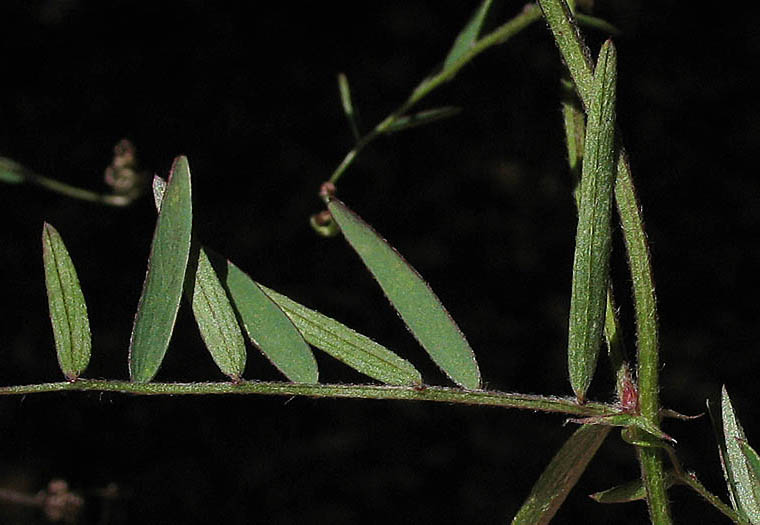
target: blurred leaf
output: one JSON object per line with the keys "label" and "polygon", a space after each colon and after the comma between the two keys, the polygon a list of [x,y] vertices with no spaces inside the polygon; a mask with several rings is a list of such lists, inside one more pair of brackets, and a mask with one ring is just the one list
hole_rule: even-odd
{"label": "blurred leaf", "polygon": [[742,448],[741,443],[747,441],[742,427],[735,413],[725,386],[722,388],[721,405],[721,414],[723,441],[721,452],[725,474],[733,506],[740,515],[745,516],[754,525],[760,524],[760,489],[749,461]]}
{"label": "blurred leaf", "polygon": [[457,384],[467,389],[478,389],[480,385],[480,374],[473,351],[460,330],[429,286],[413,268],[381,237],[357,215],[334,197],[328,204],[329,210],[346,238],[380,285],[385,294],[415,337],[439,367]]}
{"label": "blurred leaf", "polygon": [[344,73],[339,73],[338,78],[339,90],[341,99],[342,107],[347,118],[354,138],[357,142],[360,138],[360,134],[355,110],[352,101],[350,89],[347,77]]}
{"label": "blurred leaf", "polygon": [[598,30],[611,36],[618,36],[622,34],[620,30],[612,24],[600,18],[578,12],[575,17],[579,25]]}
{"label": "blurred leaf", "polygon": [[611,217],[615,174],[615,146],[616,54],[614,46],[608,40],[601,49],[592,84],[592,100],[589,107],[582,172],[578,223],[574,261],[569,328],[568,360],[571,385],[580,403],[584,401],[595,370],[599,352],[603,339],[607,298],[612,231]]}
{"label": "blurred leaf", "polygon": [[[191,304],[194,316],[203,340],[213,359],[222,372],[234,381],[239,381],[245,368],[246,358],[246,347],[234,311],[226,292],[211,264],[204,248],[197,246],[191,249],[184,287],[185,296]],[[153,192],[156,208],[160,210],[167,182],[156,175],[153,182]]]}
{"label": "blurred leaf", "polygon": [[218,270],[236,308],[240,319],[251,341],[289,380],[299,383],[318,383],[318,369],[314,355],[301,334],[286,313],[264,292],[260,286],[234,264],[210,252],[212,263]]}
{"label": "blurred leaf", "polygon": [[74,381],[86,368],[89,362],[91,353],[91,335],[86,304],[80,286],[75,268],[62,239],[57,231],[52,225],[45,223],[43,227],[43,259],[50,314],[53,329],[58,361],[62,372],[69,381]]}
{"label": "blurred leaf", "polygon": [[175,159],[169,178],[157,221],[148,262],[148,268],[138,306],[131,338],[129,355],[130,377],[134,382],[148,382],[154,377],[165,355],[173,330],[181,298],[190,249],[192,222],[191,184],[189,166],[185,156]]}
{"label": "blurred leaf", "polygon": [[553,458],[534,485],[530,494],[513,520],[512,525],[542,525],[550,522],[582,474],[610,431],[610,427],[584,425],[575,431]]}
{"label": "blurred leaf", "polygon": [[10,159],[4,157],[0,157],[0,180],[7,183],[16,184],[24,182],[26,179],[26,174],[28,170],[20,164]]}
{"label": "blurred leaf", "polygon": [[444,61],[443,70],[448,69],[458,61],[462,56],[466,54],[478,39],[481,33],[483,26],[493,2],[490,0],[484,0],[470,19],[465,27],[461,30],[447,56]]}
{"label": "blurred leaf", "polygon": [[578,204],[581,196],[579,195],[582,159],[583,158],[586,129],[585,123],[586,119],[582,106],[575,92],[575,87],[572,81],[563,78],[561,83],[562,95],[562,108],[565,134],[568,157],[568,162],[571,174],[575,177],[576,186],[574,190],[574,195]]}
{"label": "blurred leaf", "polygon": [[[624,484],[616,486],[606,490],[591,494],[590,497],[599,503],[607,504],[618,503],[623,503],[646,499],[646,490],[641,479],[639,478]],[[676,483],[677,479],[672,470],[666,473],[666,488],[670,488]]]}
{"label": "blurred leaf", "polygon": [[280,306],[303,336],[307,342],[363,374],[387,384],[400,385],[415,385],[422,384],[422,377],[413,365],[381,345],[335,320],[300,304],[277,292],[259,284],[262,290],[276,303]]}
{"label": "blurred leaf", "polygon": [[393,133],[419,126],[424,125],[453,116],[459,113],[461,108],[448,106],[446,107],[437,108],[421,111],[411,115],[407,115],[399,117],[385,129],[384,133]]}

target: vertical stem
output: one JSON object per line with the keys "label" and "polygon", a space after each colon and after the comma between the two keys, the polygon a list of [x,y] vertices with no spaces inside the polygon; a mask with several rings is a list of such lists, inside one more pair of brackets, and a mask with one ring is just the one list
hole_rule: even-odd
{"label": "vertical stem", "polygon": [[[660,408],[658,382],[659,369],[658,334],[656,303],[649,251],[640,208],[637,199],[626,152],[621,145],[618,158],[615,195],[624,235],[633,283],[636,317],[638,360],[637,364],[640,408],[642,416],[657,426]],[[580,35],[569,8],[564,0],[537,0],[548,24],[579,93],[582,103],[587,107],[591,98],[591,86],[593,78],[593,67],[589,51]],[[650,516],[654,523],[670,524],[671,520],[667,498],[662,459],[656,449],[642,449],[638,452],[647,494]],[[618,131],[618,143],[622,142]]]}

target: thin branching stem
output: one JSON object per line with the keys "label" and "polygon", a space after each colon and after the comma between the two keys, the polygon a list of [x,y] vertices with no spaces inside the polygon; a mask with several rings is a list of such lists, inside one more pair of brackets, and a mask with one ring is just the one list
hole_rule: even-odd
{"label": "thin branching stem", "polygon": [[691,488],[700,495],[708,502],[734,522],[740,525],[750,525],[747,521],[742,518],[736,511],[726,504],[716,495],[708,490],[699,480],[696,473],[684,470],[674,450],[671,446],[666,445],[662,448],[667,454],[673,466],[675,478],[679,484],[685,485]]}
{"label": "thin branching stem", "polygon": [[690,487],[721,512],[735,523],[742,525],[749,524],[741,518],[738,513],[725,503],[716,495],[712,493],[698,480],[697,476],[692,473],[677,473],[679,482]]}
{"label": "thin branching stem", "polygon": [[420,83],[405,102],[391,113],[368,133],[358,140],[353,148],[349,151],[330,177],[329,181],[335,184],[355,159],[361,150],[381,135],[387,132],[392,126],[421,100],[438,87],[450,80],[468,63],[488,48],[505,42],[542,17],[540,10],[535,4],[528,4],[518,15],[479,40],[453,64]]}
{"label": "thin branching stem", "polygon": [[112,380],[98,380],[80,379],[73,382],[62,382],[0,387],[0,395],[24,395],[49,392],[80,391],[113,392],[127,394],[150,395],[191,395],[230,394],[302,396],[326,398],[350,398],[424,401],[523,409],[579,416],[608,416],[619,412],[619,406],[599,403],[587,403],[579,406],[574,398],[566,398],[432,386],[401,386],[346,384],[305,384],[286,382],[245,381],[238,383],[228,382],[162,383],[158,382],[142,383]]}
{"label": "thin branching stem", "polygon": [[0,169],[4,164],[12,168],[13,176],[13,183],[30,183],[71,198],[85,201],[114,206],[126,206],[130,204],[134,201],[134,196],[114,194],[104,194],[77,187],[43,175],[34,172],[8,159],[0,158]]}
{"label": "thin branching stem", "polygon": [[125,206],[130,204],[134,199],[130,197],[122,195],[103,194],[80,188],[37,174],[31,174],[26,177],[27,181],[65,196],[85,201],[114,206]]}

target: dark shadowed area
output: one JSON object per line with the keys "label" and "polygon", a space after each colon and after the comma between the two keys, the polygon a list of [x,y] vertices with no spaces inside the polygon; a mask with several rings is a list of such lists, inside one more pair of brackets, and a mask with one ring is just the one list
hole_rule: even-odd
{"label": "dark shadowed area", "polygon": [[[321,239],[309,227],[308,217],[324,207],[316,194],[353,142],[338,96],[336,74],[346,72],[365,131],[387,116],[441,60],[478,2],[398,0],[344,5],[328,2],[306,11],[291,3],[257,4],[253,12],[215,2],[185,1],[5,0],[0,7],[0,154],[70,184],[100,191],[114,145],[125,136],[136,144],[144,168],[165,177],[175,155],[187,154],[192,172],[197,237],[265,284],[372,337],[416,364],[428,384],[449,384],[403,326],[355,255],[341,238]],[[505,523],[514,515],[547,462],[574,429],[558,415],[406,402],[259,397],[151,398],[109,394],[66,393],[0,398],[0,487],[31,496],[61,478],[86,499],[81,524],[174,523]],[[490,50],[419,106],[456,105],[464,111],[449,120],[382,138],[365,151],[340,182],[339,196],[389,240],[424,275],[467,335],[489,389],[569,396],[566,367],[567,321],[576,215],[564,149],[559,102],[562,62],[547,29],[539,22],[503,46]],[[751,13],[693,10],[689,3],[596,0],[596,13],[619,27],[619,115],[650,237],[660,306],[663,404],[686,414],[700,414],[726,383],[751,443],[760,447],[760,421],[755,417],[760,353],[758,291],[760,183],[753,160],[760,148],[760,108],[751,77],[760,57],[759,19]],[[94,340],[89,378],[126,379],[129,338],[156,218],[149,193],[128,208],[113,208],[77,201],[31,186],[0,185],[0,385],[60,381],[48,315],[40,243],[43,220],[58,228],[77,267],[89,310]],[[645,505],[601,506],[585,496],[637,476],[634,453],[613,431],[559,514],[556,523],[645,523]],[[205,350],[187,305],[183,305],[158,381],[224,381]],[[696,470],[709,489],[726,496],[709,419],[664,422],[686,467]],[[671,490],[674,518],[681,523],[722,523],[723,518],[684,487]],[[631,353],[635,347],[624,247],[616,243],[614,271]],[[0,523],[47,523],[38,508],[0,501]],[[365,378],[317,351],[322,382],[365,382]],[[279,379],[278,373],[251,347],[245,379]],[[607,401],[614,395],[610,368],[602,360],[590,397]],[[520,11],[522,3],[502,1],[500,22]],[[587,30],[595,53],[605,35]]]}

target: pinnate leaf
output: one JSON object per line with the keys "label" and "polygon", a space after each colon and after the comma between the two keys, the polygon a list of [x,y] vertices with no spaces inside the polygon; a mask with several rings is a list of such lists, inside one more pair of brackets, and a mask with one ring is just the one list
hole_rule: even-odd
{"label": "pinnate leaf", "polygon": [[480,374],[473,351],[464,336],[430,287],[402,256],[357,215],[338,199],[330,198],[328,208],[345,237],[370,271],[411,332],[437,365],[456,383],[464,388],[475,389],[480,388]]}
{"label": "pinnate leaf", "polygon": [[169,177],[153,237],[146,275],[135,318],[130,345],[129,359],[130,377],[134,382],[149,382],[156,374],[164,358],[173,330],[181,298],[190,251],[192,222],[191,181],[188,160],[183,156],[175,159]]}
{"label": "pinnate leaf", "polygon": [[52,225],[44,223],[42,236],[43,248],[43,259],[50,314],[59,365],[67,380],[74,381],[85,370],[89,362],[91,353],[91,335],[86,304],[80,286],[75,268],[62,239],[57,231]]}

